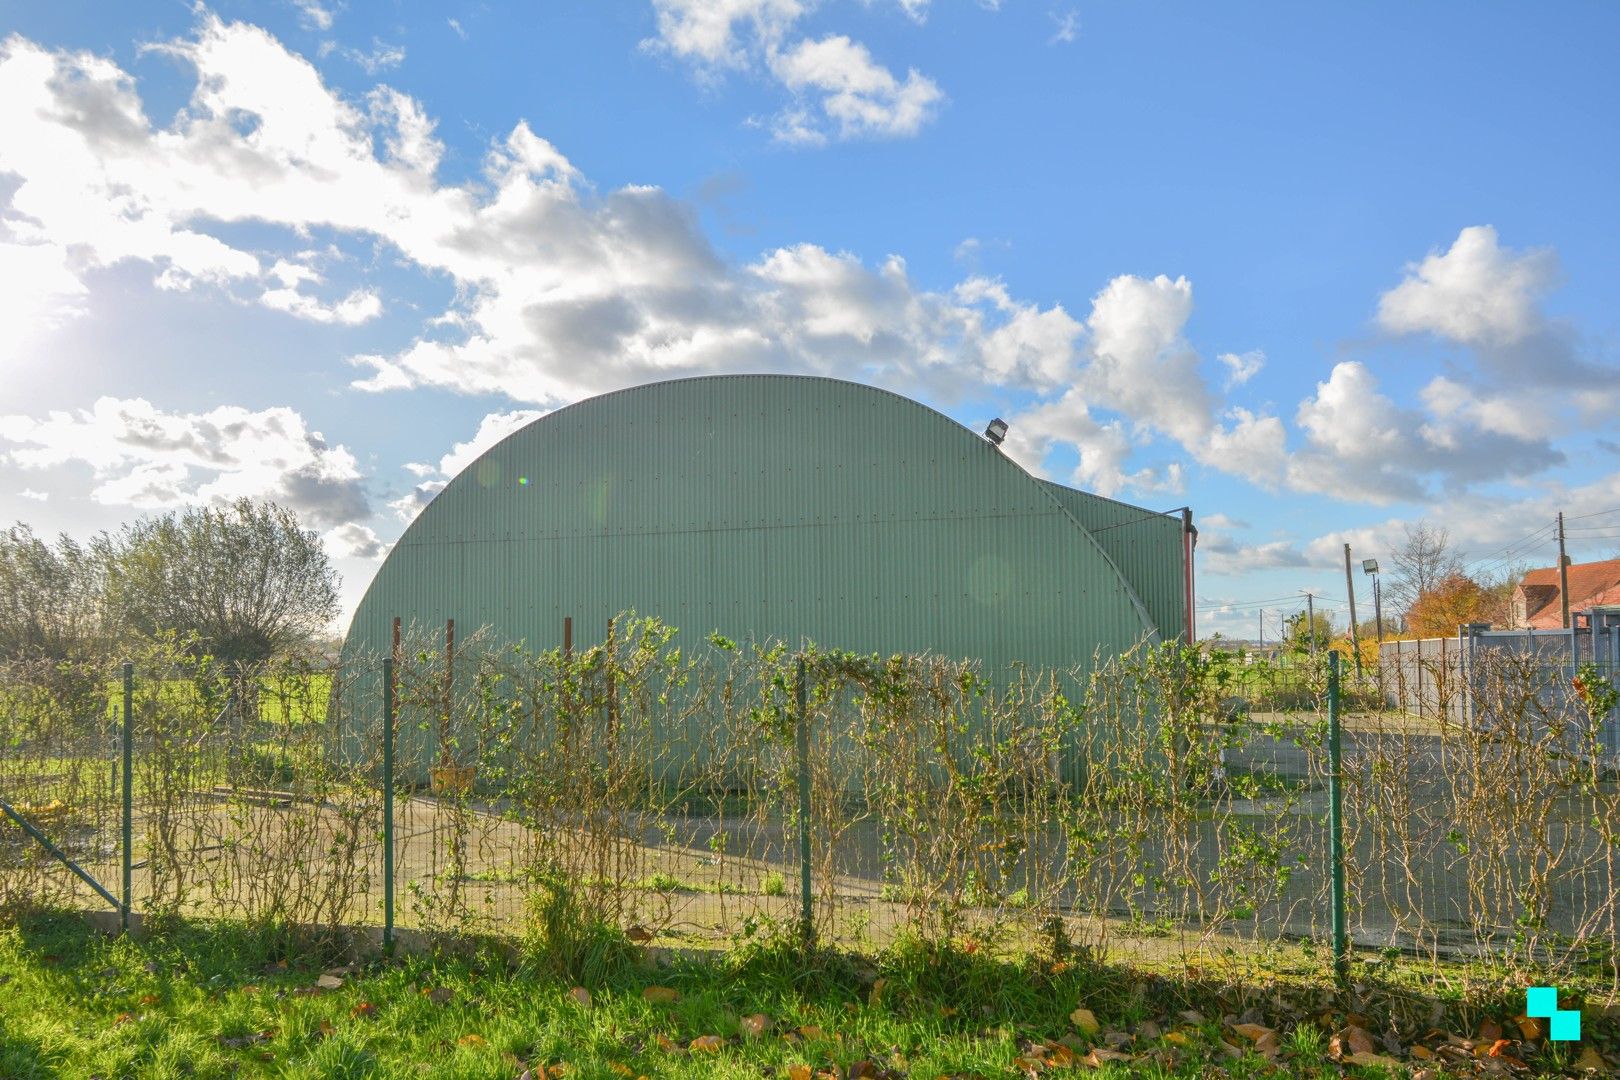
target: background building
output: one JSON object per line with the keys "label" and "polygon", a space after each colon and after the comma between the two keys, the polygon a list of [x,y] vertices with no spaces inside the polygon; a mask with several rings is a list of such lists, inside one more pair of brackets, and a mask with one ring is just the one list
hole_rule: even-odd
{"label": "background building", "polygon": [[689,648],[715,630],[735,640],[809,642],[865,653],[926,652],[980,659],[989,675],[1018,660],[1037,668],[1067,668],[1190,630],[1191,515],[1153,512],[1035,479],[987,439],[930,408],[886,391],[825,378],[750,375],[687,379],[638,387],[580,402],[537,420],[494,446],[444,488],[395,544],[356,611],[345,645],[346,658],[387,655],[393,618],[434,628],[453,618],[459,634],[487,624],[499,637],[541,649],[560,646],[565,615],[579,644],[601,640],[609,618],[629,608],[677,627]]}

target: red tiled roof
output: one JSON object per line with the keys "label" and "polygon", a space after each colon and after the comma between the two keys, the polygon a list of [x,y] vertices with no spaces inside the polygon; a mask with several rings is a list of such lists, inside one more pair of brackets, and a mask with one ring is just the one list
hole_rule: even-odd
{"label": "red tiled roof", "polygon": [[[1572,565],[1567,569],[1571,612],[1598,605],[1620,603],[1620,559]],[[1527,604],[1526,621],[1531,628],[1547,629],[1562,627],[1562,610],[1559,594],[1559,575],[1557,567],[1535,569],[1528,572],[1520,583]],[[1544,596],[1546,602],[1538,604]]]}

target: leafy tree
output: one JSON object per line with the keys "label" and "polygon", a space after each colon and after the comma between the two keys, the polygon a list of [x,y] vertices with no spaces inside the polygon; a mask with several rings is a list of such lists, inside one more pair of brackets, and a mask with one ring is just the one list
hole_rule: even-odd
{"label": "leafy tree", "polygon": [[1449,530],[1421,521],[1405,528],[1405,540],[1391,556],[1392,571],[1384,594],[1393,611],[1407,611],[1410,628],[1410,611],[1420,598],[1450,577],[1462,571],[1461,556],[1451,548]]}
{"label": "leafy tree", "polygon": [[1407,618],[1409,630],[1418,637],[1434,637],[1454,635],[1462,623],[1489,621],[1487,611],[1491,601],[1490,593],[1476,581],[1459,572],[1455,572],[1425,591],[1408,610]]}
{"label": "leafy tree", "polygon": [[315,640],[338,611],[338,578],[316,533],[302,529],[294,512],[277,504],[241,499],[224,508],[197,508],[143,520],[119,534],[112,578],[114,599],[129,626],[150,637],[169,631],[196,635],[202,647],[219,659],[250,664]]}
{"label": "leafy tree", "polygon": [[1319,652],[1328,649],[1333,639],[1332,618],[1325,612],[1315,612],[1314,621],[1303,611],[1287,618],[1285,625],[1285,643],[1290,652],[1309,653],[1314,648]]}
{"label": "leafy tree", "polygon": [[62,534],[53,547],[36,536],[29,525],[18,523],[0,534],[0,658],[43,657],[56,660],[84,659],[106,647],[116,633],[106,600],[110,547],[104,534],[84,547]]}

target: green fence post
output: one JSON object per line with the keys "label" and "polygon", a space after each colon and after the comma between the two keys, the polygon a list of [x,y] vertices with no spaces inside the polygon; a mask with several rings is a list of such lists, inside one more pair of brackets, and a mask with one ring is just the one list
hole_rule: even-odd
{"label": "green fence post", "polygon": [[1349,963],[1346,918],[1345,856],[1343,837],[1340,701],[1340,656],[1336,650],[1329,653],[1328,696],[1328,732],[1330,815],[1330,852],[1332,879],[1332,930],[1335,977],[1341,987],[1348,985]]}
{"label": "green fence post", "polygon": [[123,721],[121,734],[122,804],[121,868],[122,882],[120,921],[122,932],[128,932],[132,903],[132,873],[133,869],[132,842],[133,779],[132,772],[133,742],[133,663],[125,662],[122,668],[123,694]]}
{"label": "green fence post", "polygon": [[814,932],[811,868],[811,837],[810,828],[811,794],[809,763],[809,738],[807,708],[807,693],[805,681],[806,664],[802,655],[797,662],[797,674],[795,690],[796,720],[800,876],[801,896],[801,931],[806,948],[812,944]]}
{"label": "green fence post", "polygon": [[385,953],[391,955],[394,949],[394,856],[394,809],[393,800],[394,736],[395,716],[393,659],[388,658],[383,660],[384,702],[383,731],[383,780],[384,910],[383,944]]}

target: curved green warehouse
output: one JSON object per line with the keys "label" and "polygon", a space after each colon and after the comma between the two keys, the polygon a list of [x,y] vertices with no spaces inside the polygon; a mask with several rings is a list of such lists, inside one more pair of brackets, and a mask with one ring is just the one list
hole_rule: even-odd
{"label": "curved green warehouse", "polygon": [[385,560],[355,614],[343,651],[348,658],[387,655],[393,620],[467,630],[488,624],[499,637],[541,649],[561,646],[565,616],[581,643],[601,640],[608,618],[629,609],[664,620],[689,641],[716,631],[735,640],[809,641],[863,653],[926,652],[980,659],[989,673],[1017,660],[1038,668],[1067,667],[1153,639],[1184,635],[1189,627],[1190,543],[1187,518],[1148,511],[1035,479],[984,437],[920,403],[869,386],[819,377],[740,375],[673,380],[602,395],[548,414],[502,440],[451,481],[409,526]]}

